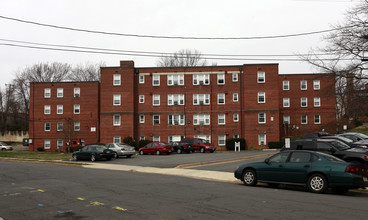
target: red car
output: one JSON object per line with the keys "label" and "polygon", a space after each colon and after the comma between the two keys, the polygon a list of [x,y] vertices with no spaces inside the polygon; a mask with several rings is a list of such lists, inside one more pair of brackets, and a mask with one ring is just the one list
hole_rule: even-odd
{"label": "red car", "polygon": [[216,149],[216,147],[208,142],[208,141],[203,139],[197,138],[189,138],[181,141],[182,143],[186,143],[190,145],[193,149],[193,151],[201,151],[199,152],[204,153],[207,151],[211,153],[213,153]]}
{"label": "red car", "polygon": [[159,155],[163,153],[169,154],[173,152],[173,147],[165,143],[161,142],[152,142],[143,147],[139,149],[139,153],[140,155],[147,154],[154,154]]}

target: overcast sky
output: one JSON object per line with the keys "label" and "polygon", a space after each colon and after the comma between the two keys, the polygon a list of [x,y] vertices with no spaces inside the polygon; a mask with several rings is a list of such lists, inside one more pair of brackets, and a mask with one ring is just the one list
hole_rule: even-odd
{"label": "overcast sky", "polygon": [[[333,24],[342,23],[345,11],[357,4],[358,0],[203,0],[51,0],[0,0],[0,61],[1,80],[0,87],[2,88],[14,78],[15,72],[37,63],[44,62],[63,62],[73,64],[97,63],[104,62],[108,66],[118,66],[120,60],[134,60],[136,67],[156,66],[157,57],[149,57],[125,55],[100,54],[33,49],[1,45],[2,44],[26,45],[19,43],[9,42],[9,40],[48,44],[150,52],[173,52],[183,49],[196,49],[205,54],[236,55],[291,55],[299,53],[307,53],[311,48],[322,47],[326,44],[322,40],[323,34],[318,34],[295,37],[268,39],[244,40],[189,40],[129,37],[116,35],[97,34],[53,28],[5,19],[5,17],[46,24],[72,28],[115,33],[160,36],[203,37],[216,37],[220,38],[237,37],[253,37],[285,35],[327,30],[332,28]],[[308,73],[317,71],[302,61],[252,60],[260,57],[249,57],[242,60],[208,60],[209,64],[215,62],[219,65],[236,65],[252,63],[279,63],[279,74],[296,73]],[[298,58],[296,57],[276,57],[281,58]]]}

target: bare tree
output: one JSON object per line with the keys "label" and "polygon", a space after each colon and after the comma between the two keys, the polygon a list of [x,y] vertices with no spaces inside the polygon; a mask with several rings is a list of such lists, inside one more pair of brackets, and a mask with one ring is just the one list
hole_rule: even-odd
{"label": "bare tree", "polygon": [[194,50],[185,49],[178,51],[171,55],[162,55],[157,62],[157,66],[162,67],[186,67],[199,66],[203,66],[207,65],[207,61],[203,58],[201,53],[197,50]]}
{"label": "bare tree", "polygon": [[67,78],[70,80],[75,81],[99,81],[100,79],[100,68],[101,66],[105,66],[105,63],[102,62],[98,64],[90,64],[88,63],[84,65],[78,65],[75,67],[71,69],[71,72]]}
{"label": "bare tree", "polygon": [[[368,77],[366,56],[368,56],[368,0],[362,0],[357,6],[347,11],[345,20],[343,24],[338,24],[334,26],[335,30],[323,39],[328,43],[325,48],[318,48],[310,51],[309,55],[303,58],[318,69],[318,71],[330,74],[334,74],[336,79],[336,84],[338,111],[340,118],[344,115],[350,118],[355,118],[363,114],[362,109],[367,109],[366,101],[359,100],[362,92],[366,92],[365,87],[368,81]],[[350,78],[351,80],[353,89],[347,87]]]}

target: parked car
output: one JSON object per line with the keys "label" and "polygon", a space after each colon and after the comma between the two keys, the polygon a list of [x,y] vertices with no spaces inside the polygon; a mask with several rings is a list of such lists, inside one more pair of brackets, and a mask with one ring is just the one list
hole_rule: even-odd
{"label": "parked car", "polygon": [[364,134],[355,132],[345,132],[347,133],[343,133],[336,135],[338,136],[342,136],[350,139],[354,141],[355,142],[362,140],[368,139],[368,136]]}
{"label": "parked car", "polygon": [[362,167],[345,162],[337,157],[319,152],[292,150],[287,150],[274,155],[262,162],[256,162],[241,165],[234,173],[235,178],[240,179],[246,186],[253,186],[260,182],[267,183],[271,186],[276,187],[280,184],[298,185],[305,186],[313,193],[323,193],[330,187],[335,193],[344,193],[351,189],[363,188],[368,185],[367,174],[367,169]]}
{"label": "parked car", "polygon": [[187,138],[182,140],[181,143],[186,143],[192,146],[193,150],[193,152],[196,151],[201,151],[199,152],[204,153],[207,151],[211,153],[213,153],[216,149],[216,147],[208,142],[208,141],[203,139],[197,138]]}
{"label": "parked car", "polygon": [[0,149],[3,151],[13,150],[12,146],[9,145],[3,142],[0,142]]}
{"label": "parked car", "polygon": [[114,158],[118,158],[120,156],[126,156],[127,158],[131,158],[132,156],[136,154],[135,148],[131,146],[125,144],[117,143],[108,143],[110,144],[106,144],[106,147],[111,150],[114,151]]}
{"label": "parked car", "polygon": [[304,136],[305,140],[307,138],[318,138],[326,136],[329,136],[329,133],[322,131],[318,132],[315,132],[309,133]]}
{"label": "parked car", "polygon": [[300,140],[291,141],[290,145],[290,149],[287,149],[285,145],[280,151],[287,150],[306,150],[317,151],[333,155],[345,161],[363,165],[368,166],[368,150],[361,148],[352,148],[340,141],[333,139],[298,139]]}
{"label": "parked car", "polygon": [[322,136],[319,138],[324,139],[335,139],[340,141],[348,145],[353,148],[355,147],[366,148],[367,148],[368,144],[368,140],[363,140],[355,142],[352,140],[343,136]]}
{"label": "parked car", "polygon": [[107,160],[112,160],[110,159],[114,157],[114,152],[106,147],[107,146],[99,145],[88,145],[79,150],[80,151],[73,152],[72,156],[74,160],[90,160],[93,162],[95,161],[103,158]]}
{"label": "parked car", "polygon": [[170,142],[167,144],[173,147],[173,151],[178,153],[179,154],[183,153],[184,152],[189,153],[194,151],[191,145],[187,143],[183,142],[177,142],[173,141],[175,142]]}
{"label": "parked car", "polygon": [[165,143],[161,142],[152,142],[143,147],[139,149],[139,153],[140,155],[147,154],[154,154],[159,155],[163,153],[170,154],[174,151],[173,147]]}

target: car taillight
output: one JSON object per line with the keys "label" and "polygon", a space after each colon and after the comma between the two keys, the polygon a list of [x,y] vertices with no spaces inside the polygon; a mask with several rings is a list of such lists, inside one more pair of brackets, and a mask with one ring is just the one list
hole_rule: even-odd
{"label": "car taillight", "polygon": [[365,159],[368,160],[368,156],[365,156]]}
{"label": "car taillight", "polygon": [[104,152],[100,152],[100,154],[104,154]]}
{"label": "car taillight", "polygon": [[123,151],[126,149],[122,148],[120,149]]}
{"label": "car taillight", "polygon": [[345,170],[345,172],[352,173],[366,174],[368,171],[368,169],[367,169],[363,167],[352,165],[348,165]]}

